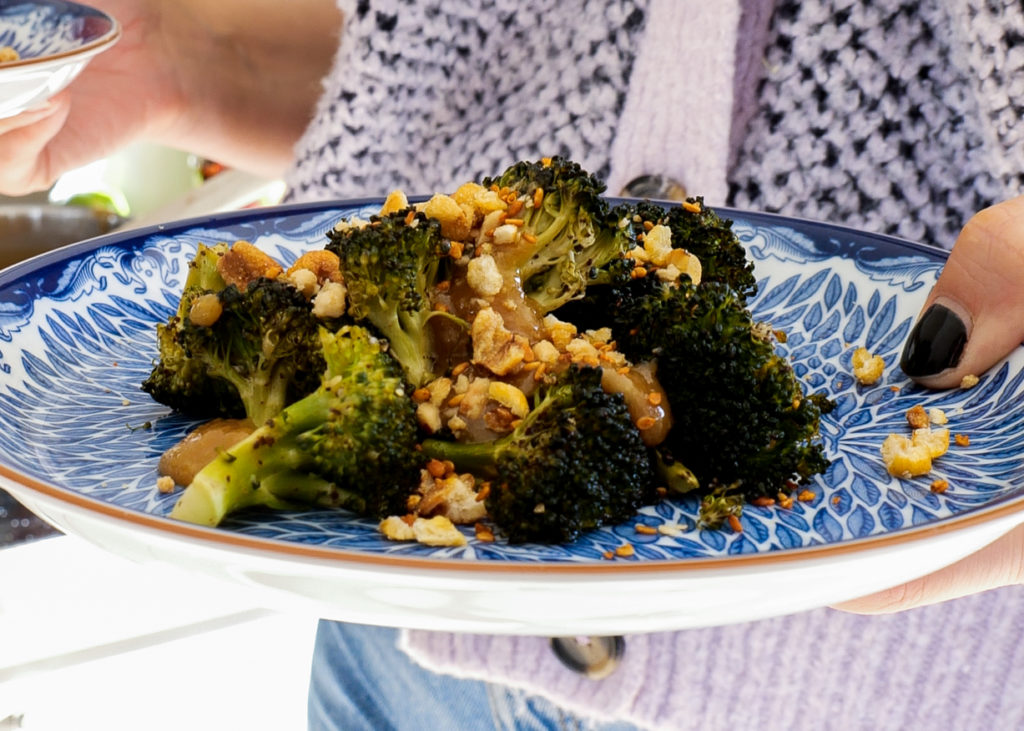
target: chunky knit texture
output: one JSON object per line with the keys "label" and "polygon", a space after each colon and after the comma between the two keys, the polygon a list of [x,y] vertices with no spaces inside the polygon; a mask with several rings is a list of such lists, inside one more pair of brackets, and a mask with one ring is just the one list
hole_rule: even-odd
{"label": "chunky knit texture", "polygon": [[334,70],[329,78],[314,121],[300,144],[298,162],[289,179],[293,199],[377,195],[398,187],[411,194],[454,189],[460,182],[499,173],[513,161],[565,154],[602,178],[609,174],[609,151],[624,101],[645,15],[646,0],[539,0],[511,3],[489,0],[434,2],[362,0],[342,8],[347,20]]}
{"label": "chunky knit texture", "polygon": [[[342,5],[348,19],[337,59],[314,120],[298,147],[298,162],[289,176],[292,200],[378,195],[398,186],[410,193],[425,193],[498,172],[514,160],[566,153],[608,181],[612,192],[640,172],[670,175],[713,202],[839,222],[948,247],[968,215],[1024,188],[1024,8],[1013,0],[883,0],[780,1],[772,19],[767,51],[760,53],[768,0],[704,3],[694,0],[570,0],[558,3],[475,0],[463,3],[362,0]],[[749,84],[759,66],[765,71],[754,110],[746,103]],[[690,44],[674,48],[643,41],[673,37]]]}
{"label": "chunky knit texture", "polygon": [[780,1],[774,16],[773,38],[766,56],[759,104],[731,175],[733,205],[843,223],[949,248],[966,219],[981,208],[1024,192],[1024,8],[1018,0],[832,0],[828,2]]}
{"label": "chunky knit texture", "polygon": [[595,682],[561,666],[553,657],[546,638],[407,632],[400,644],[413,659],[431,669],[460,677],[502,682],[527,693],[551,698],[583,719],[628,721],[641,728],[663,731],[932,731],[1024,728],[1024,647],[1018,640],[1024,630],[1024,587],[1013,587],[894,615],[866,617],[826,609],[728,627],[627,637],[623,662],[612,676]]}
{"label": "chunky knit texture", "polygon": [[[772,14],[770,0],[546,0],[362,1],[342,4],[348,20],[334,69],[289,179],[292,200],[378,195],[398,186],[410,193],[427,193],[495,173],[518,159],[565,153],[617,186],[642,173],[669,175],[712,202],[838,222],[949,248],[966,218],[989,204],[1024,192],[1024,12],[1019,0],[779,0]],[[591,683],[562,669],[541,638],[495,638],[406,633],[402,644],[419,663],[454,674],[509,683],[587,714],[671,729],[734,728],[792,729],[1019,728],[1024,726],[1024,663],[1019,642],[1024,626],[1023,590],[1015,587],[893,617],[863,618],[823,610],[744,626],[631,638],[624,668],[603,683]]]}

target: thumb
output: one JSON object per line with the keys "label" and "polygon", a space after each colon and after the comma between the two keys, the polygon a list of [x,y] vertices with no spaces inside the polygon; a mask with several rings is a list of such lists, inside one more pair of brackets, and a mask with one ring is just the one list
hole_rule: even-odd
{"label": "thumb", "polygon": [[982,210],[970,219],[959,235],[948,260],[905,345],[901,360],[901,368],[911,378],[928,387],[945,388],[957,386],[965,375],[979,375],[1010,352],[1024,340],[1024,195]]}
{"label": "thumb", "polygon": [[836,605],[835,609],[862,614],[879,614],[896,612],[949,600],[996,588],[1019,584],[1024,578],[1024,526],[1019,526],[979,551],[937,572],[901,585],[861,598]]}

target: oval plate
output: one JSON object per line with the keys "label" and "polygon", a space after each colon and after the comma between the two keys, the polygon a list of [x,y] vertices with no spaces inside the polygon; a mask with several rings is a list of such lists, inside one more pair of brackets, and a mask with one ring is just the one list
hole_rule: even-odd
{"label": "oval plate", "polygon": [[[897,367],[901,346],[945,259],[943,252],[902,241],[813,222],[721,209],[754,259],[761,290],[751,306],[758,317],[789,333],[784,348],[811,391],[826,391],[839,405],[821,424],[831,468],[810,486],[813,498],[790,507],[746,507],[740,532],[695,529],[696,501],[663,501],[625,524],[592,532],[572,545],[481,543],[467,529],[467,547],[439,548],[384,540],[372,522],[338,511],[238,514],[214,530],[166,518],[177,496],[156,490],[158,455],[196,425],[151,400],[139,387],[156,356],[155,327],[176,309],[186,268],[197,244],[249,240],[287,264],[309,248],[322,248],[326,230],[342,217],[367,216],[379,209],[379,200],[283,206],[224,214],[100,237],[48,253],[0,272],[0,485],[56,527],[132,559],[185,566],[258,588],[267,604],[300,605],[332,618],[389,625],[495,633],[606,634],[698,627],[772,616],[841,601],[925,574],[968,554],[1024,520],[1024,467],[1015,450],[1024,435],[1024,359],[1020,350],[991,370],[974,389],[930,393],[912,384]],[[927,477],[899,482],[887,475],[878,450],[888,432],[906,432],[905,411],[916,403],[946,411],[951,432],[967,434],[971,445],[951,448]],[[862,387],[851,376],[850,353],[862,345],[886,360],[885,377],[874,386]],[[936,495],[928,486],[936,477],[949,481],[947,492]],[[627,543],[633,555],[615,555]],[[638,522],[656,529],[638,533]]]}
{"label": "oval plate", "polygon": [[108,49],[121,37],[121,27],[117,20],[104,12],[86,5],[65,0],[0,0],[0,47],[11,47],[20,55],[17,60],[0,63],[0,118],[9,117],[40,105],[74,80],[94,56]]}

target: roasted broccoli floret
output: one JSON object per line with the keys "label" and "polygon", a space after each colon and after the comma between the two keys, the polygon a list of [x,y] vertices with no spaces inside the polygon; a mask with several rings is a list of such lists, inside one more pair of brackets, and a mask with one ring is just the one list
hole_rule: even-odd
{"label": "roasted broccoli floret", "polygon": [[670,286],[645,277],[616,290],[611,327],[621,350],[636,362],[656,360],[659,381],[668,395],[675,423],[660,451],[680,461],[695,474],[702,487],[723,486],[745,497],[774,496],[791,480],[804,481],[828,467],[818,435],[819,418],[832,404],[819,395],[806,396],[789,361],[776,352],[772,329],[754,321],[739,294],[722,282],[706,282],[696,286],[686,280]]}
{"label": "roasted broccoli floret", "polygon": [[192,418],[204,419],[217,417],[230,418],[242,418],[246,416],[245,407],[236,388],[231,382],[210,376],[202,359],[190,357],[180,340],[177,319],[173,316],[170,321],[157,326],[157,341],[159,357],[149,375],[141,387],[156,401]]}
{"label": "roasted broccoli floret", "polygon": [[631,223],[634,235],[642,234],[652,225],[665,225],[670,229],[673,248],[684,249],[698,257],[701,263],[701,282],[721,282],[729,285],[744,302],[756,293],[757,286],[753,271],[754,266],[732,228],[732,221],[721,217],[712,209],[705,206],[702,197],[689,198],[686,204],[666,206],[647,201],[616,207],[616,216]]}
{"label": "roasted broccoli floret", "polygon": [[392,512],[405,512],[405,500],[418,481],[421,458],[417,450],[417,421],[401,370],[367,329],[357,326],[344,326],[334,332],[322,328],[318,333],[325,364],[319,388],[292,404],[233,447],[220,454],[197,474],[172,511],[173,518],[205,525],[217,525],[230,513],[251,506],[282,508],[309,505],[346,508],[367,516],[380,517]]}
{"label": "roasted broccoli floret", "polygon": [[203,294],[222,290],[226,285],[217,268],[217,261],[229,248],[222,243],[212,247],[200,244],[195,255],[188,265],[188,272],[175,314],[166,322],[157,325],[158,358],[150,374],[142,386],[155,400],[191,417],[198,418],[222,417],[233,418],[245,416],[245,407],[235,387],[222,379],[211,377],[201,359],[191,359],[180,339],[180,326],[186,319],[194,299]]}
{"label": "roasted broccoli floret", "polygon": [[492,481],[486,503],[489,515],[511,542],[560,542],[573,540],[586,530],[626,520],[651,499],[653,483],[649,453],[630,417],[622,394],[608,394],[601,387],[601,369],[572,367],[553,383],[537,393],[531,410],[511,433],[493,441],[470,444],[428,439],[422,444],[425,456],[452,461],[458,469]]}
{"label": "roasted broccoli floret", "polygon": [[[185,374],[201,374],[201,379],[229,384],[243,406],[243,413],[257,426],[275,415],[285,406],[315,389],[324,367],[317,331],[325,322],[314,315],[311,304],[300,291],[288,282],[262,277],[252,280],[243,291],[233,284],[215,292],[208,292],[192,296],[189,314],[174,319],[161,334],[161,360],[143,386],[155,399],[166,403],[179,395],[170,385],[189,386],[189,381],[157,379],[162,372],[173,372],[178,365]],[[166,357],[182,353],[186,356],[183,360]],[[206,310],[201,317],[196,312],[201,305]],[[183,397],[192,396],[187,390]]]}
{"label": "roasted broccoli floret", "polygon": [[619,256],[630,243],[627,230],[619,226],[601,195],[605,185],[576,163],[559,156],[538,161],[516,163],[499,176],[483,180],[485,184],[514,194],[525,203],[513,216],[523,221],[520,236],[510,266],[517,272],[525,293],[541,313],[551,312],[572,299],[582,296],[590,271]]}
{"label": "roasted broccoli floret", "polygon": [[352,225],[337,227],[328,232],[329,243],[326,248],[339,256],[342,275],[348,292],[348,314],[357,321],[368,320],[387,339],[389,350],[402,366],[410,383],[415,386],[423,385],[435,375],[436,357],[432,327],[428,327],[429,319],[444,314],[432,309],[431,290],[447,276],[449,243],[442,237],[439,222],[410,209],[387,215],[375,216],[367,226]]}

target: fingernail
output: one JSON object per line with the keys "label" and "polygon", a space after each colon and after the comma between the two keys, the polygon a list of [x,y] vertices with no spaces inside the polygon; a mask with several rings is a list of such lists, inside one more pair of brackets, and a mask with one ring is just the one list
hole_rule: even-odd
{"label": "fingernail", "polygon": [[923,377],[937,374],[958,364],[967,340],[967,329],[963,320],[954,312],[941,304],[936,303],[929,307],[914,326],[905,345],[901,358],[901,367],[905,374],[911,377]]}

